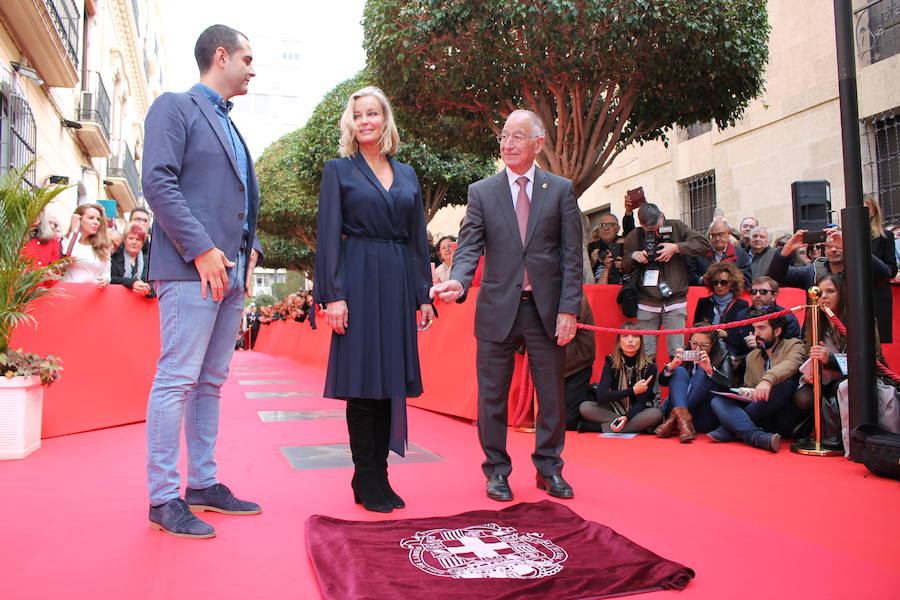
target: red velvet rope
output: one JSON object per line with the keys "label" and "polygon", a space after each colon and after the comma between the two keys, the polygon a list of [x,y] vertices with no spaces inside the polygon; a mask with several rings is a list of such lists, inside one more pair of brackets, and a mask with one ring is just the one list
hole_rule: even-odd
{"label": "red velvet rope", "polygon": [[770,320],[778,317],[785,316],[793,312],[804,310],[806,307],[802,305],[788,309],[738,321],[715,325],[667,330],[637,330],[595,326],[581,323],[577,324],[577,328],[584,329],[600,333],[608,333],[626,335],[672,335],[714,331],[742,327],[757,322]]}
{"label": "red velvet rope", "polygon": [[[884,364],[879,361],[876,361],[876,366],[881,374],[896,382],[900,383],[900,376]],[[846,327],[830,309],[823,309],[826,314],[843,335],[847,336],[847,331]]]}

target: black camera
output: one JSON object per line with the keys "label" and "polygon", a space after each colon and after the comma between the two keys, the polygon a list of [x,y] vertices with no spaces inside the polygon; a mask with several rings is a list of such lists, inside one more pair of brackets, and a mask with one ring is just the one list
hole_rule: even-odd
{"label": "black camera", "polygon": [[644,230],[644,242],[643,249],[646,253],[648,258],[648,263],[654,263],[657,259],[657,253],[661,244],[670,242],[673,230],[671,226],[663,226],[655,230]]}

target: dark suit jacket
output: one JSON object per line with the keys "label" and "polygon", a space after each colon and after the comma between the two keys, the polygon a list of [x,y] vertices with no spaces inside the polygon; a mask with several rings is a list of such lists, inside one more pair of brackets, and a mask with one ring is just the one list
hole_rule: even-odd
{"label": "dark suit jacket", "polygon": [[[520,303],[523,274],[526,265],[532,282],[534,301],[546,332],[552,339],[555,335],[557,312],[579,314],[582,291],[582,224],[571,181],[539,169],[535,170],[530,210],[525,243],[521,240],[506,170],[469,186],[467,213],[460,231],[459,244],[454,256],[450,278],[460,281],[467,293],[482,253],[485,258],[475,318],[475,337],[496,342],[505,340],[512,328]],[[465,295],[457,301],[465,301]]]}
{"label": "dark suit jacket", "polygon": [[[154,213],[149,276],[151,280],[200,280],[193,262],[194,258],[216,246],[229,260],[236,261],[243,236],[244,206],[244,186],[239,174],[232,144],[213,107],[197,85],[185,93],[165,93],[154,101],[146,116],[142,179],[144,196]],[[248,153],[249,214],[247,218],[252,246],[262,253],[256,236],[259,194],[252,160]]]}
{"label": "dark suit jacket", "polygon": [[[149,261],[145,254],[143,258],[144,262],[141,276],[137,279],[125,276],[126,270],[126,259],[124,245],[110,256],[111,266],[111,272],[110,283],[123,285],[132,290],[135,282],[139,279],[148,283]],[[155,297],[155,293],[151,287],[151,292],[146,297]]]}

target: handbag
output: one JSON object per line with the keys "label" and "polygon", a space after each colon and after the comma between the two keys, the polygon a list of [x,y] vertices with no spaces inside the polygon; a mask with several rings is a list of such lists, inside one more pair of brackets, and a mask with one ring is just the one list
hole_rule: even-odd
{"label": "handbag", "polygon": [[885,430],[875,425],[865,424],[856,428],[853,433],[853,447],[859,449],[862,455],[864,465],[874,474],[900,481],[900,435]]}
{"label": "handbag", "polygon": [[636,318],[638,307],[638,299],[636,287],[636,281],[637,277],[633,275],[627,282],[622,284],[616,299],[620,307],[623,314],[626,318]]}

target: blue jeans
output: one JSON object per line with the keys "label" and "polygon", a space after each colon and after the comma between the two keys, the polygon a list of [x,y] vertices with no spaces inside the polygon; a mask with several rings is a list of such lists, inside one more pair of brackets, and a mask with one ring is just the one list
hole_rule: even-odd
{"label": "blue jeans", "polygon": [[214,302],[209,292],[206,299],[201,298],[199,281],[154,281],[159,303],[161,352],[148,402],[146,427],[147,431],[148,457],[147,470],[150,505],[160,505],[180,496],[180,476],[177,468],[181,426],[183,420],[188,458],[188,487],[202,489],[215,484],[216,465],[214,451],[218,431],[220,388],[226,379],[242,312],[245,286],[243,275],[246,256],[240,255],[233,268],[228,269],[228,285],[221,302]]}
{"label": "blue jeans", "polygon": [[712,381],[701,368],[696,367],[691,375],[686,368],[680,366],[675,369],[670,378],[668,386],[669,396],[664,408],[667,414],[675,407],[686,407],[691,414],[694,426],[698,432],[705,433],[715,429],[719,424],[718,420],[710,405]]}
{"label": "blue jeans", "polygon": [[714,412],[723,426],[738,438],[746,443],[752,443],[753,439],[766,432],[784,434],[784,430],[791,423],[791,403],[798,384],[795,379],[788,379],[776,385],[771,389],[768,401],[746,403],[720,396],[713,396],[711,403]]}

